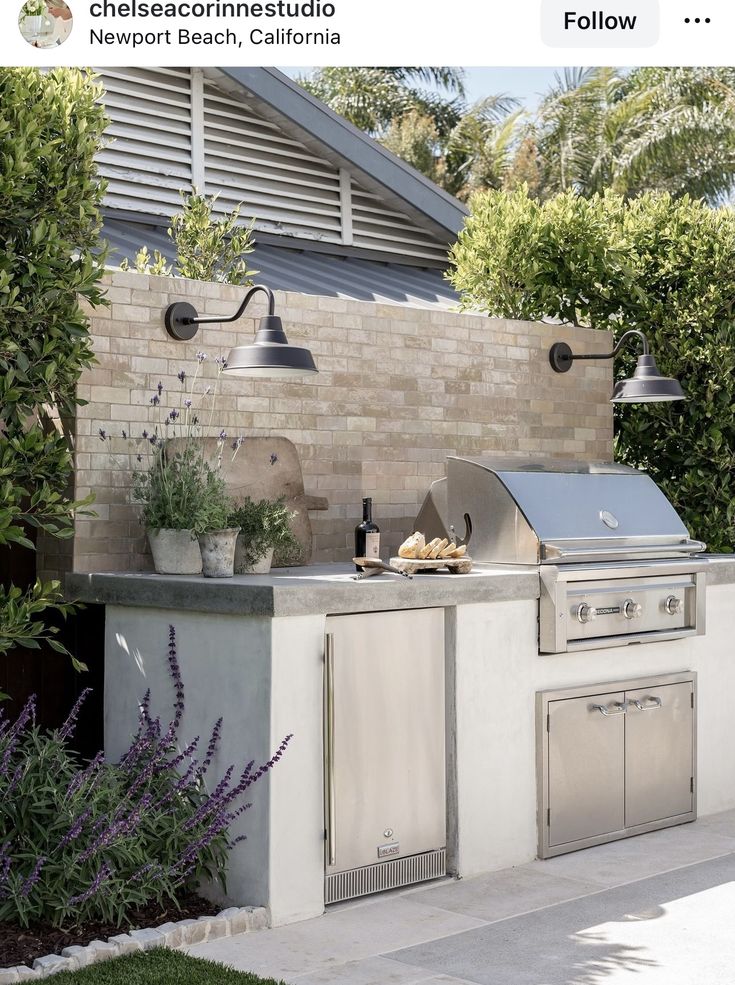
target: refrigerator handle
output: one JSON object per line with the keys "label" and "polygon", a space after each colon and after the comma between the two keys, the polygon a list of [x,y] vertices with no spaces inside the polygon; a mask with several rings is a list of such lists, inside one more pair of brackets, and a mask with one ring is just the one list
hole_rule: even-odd
{"label": "refrigerator handle", "polygon": [[325,795],[326,845],[327,864],[331,866],[336,864],[336,814],[335,791],[334,730],[334,634],[328,633],[325,638],[324,710],[324,761]]}

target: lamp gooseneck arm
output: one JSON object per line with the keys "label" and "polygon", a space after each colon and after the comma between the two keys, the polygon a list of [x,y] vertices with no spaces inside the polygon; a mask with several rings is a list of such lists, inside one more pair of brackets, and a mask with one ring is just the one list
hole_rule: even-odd
{"label": "lamp gooseneck arm", "polygon": [[234,315],[230,317],[199,317],[199,316],[181,319],[188,324],[219,324],[230,323],[238,320],[244,313],[253,298],[257,293],[261,292],[265,294],[268,300],[268,315],[272,317],[275,312],[275,298],[272,290],[264,285],[256,285],[248,290],[240,306]]}
{"label": "lamp gooseneck arm", "polygon": [[647,337],[641,330],[633,329],[625,332],[621,337],[615,346],[612,352],[603,354],[571,354],[570,358],[572,361],[583,360],[602,360],[613,359],[632,336],[638,336],[642,341],[642,355],[649,355],[650,349]]}

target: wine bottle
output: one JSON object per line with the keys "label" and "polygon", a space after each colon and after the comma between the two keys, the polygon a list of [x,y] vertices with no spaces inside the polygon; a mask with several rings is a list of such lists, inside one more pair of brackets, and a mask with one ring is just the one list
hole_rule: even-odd
{"label": "wine bottle", "polygon": [[[366,557],[379,559],[380,555],[380,534],[379,527],[372,521],[372,498],[363,498],[363,521],[355,529],[355,557]],[[362,569],[356,566],[358,571]]]}

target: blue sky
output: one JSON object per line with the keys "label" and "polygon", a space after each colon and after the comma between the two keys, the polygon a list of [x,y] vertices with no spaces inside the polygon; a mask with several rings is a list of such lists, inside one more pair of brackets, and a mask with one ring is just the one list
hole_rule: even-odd
{"label": "blue sky", "polygon": [[[532,67],[516,68],[481,67],[469,67],[465,69],[469,101],[473,102],[487,95],[503,93],[517,97],[525,107],[532,110],[538,103],[539,97],[553,81],[556,73],[563,70],[559,68],[536,68]],[[310,71],[305,68],[286,68],[281,69],[291,77]]]}
{"label": "blue sky", "polygon": [[553,82],[556,74],[564,70],[560,68],[511,68],[486,67],[482,68],[465,68],[469,102],[473,102],[487,95],[503,93],[517,97],[527,109],[534,109],[537,105],[540,97]]}

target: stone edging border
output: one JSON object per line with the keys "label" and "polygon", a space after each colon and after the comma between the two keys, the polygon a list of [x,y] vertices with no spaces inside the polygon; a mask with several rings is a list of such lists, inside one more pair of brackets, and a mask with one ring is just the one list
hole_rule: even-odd
{"label": "stone edging border", "polygon": [[63,949],[61,955],[51,954],[35,959],[32,968],[24,965],[0,969],[0,985],[13,985],[20,982],[39,980],[62,971],[75,971],[90,965],[126,954],[149,950],[158,947],[177,948],[232,936],[250,931],[264,929],[268,926],[267,911],[261,907],[231,907],[220,912],[215,916],[207,916],[166,923],[154,929],[135,930],[114,936],[105,941],[95,940],[84,946],[74,945]]}

